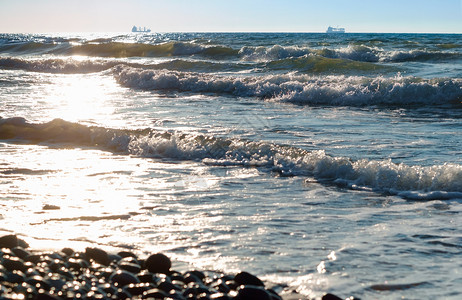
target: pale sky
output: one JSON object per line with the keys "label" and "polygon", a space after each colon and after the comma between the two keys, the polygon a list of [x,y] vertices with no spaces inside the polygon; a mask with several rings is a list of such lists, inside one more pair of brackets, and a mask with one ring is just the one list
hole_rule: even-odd
{"label": "pale sky", "polygon": [[133,25],[150,27],[153,32],[182,32],[187,31],[216,32],[324,32],[329,25],[345,27],[347,32],[395,32],[430,33],[462,33],[462,0],[302,0],[0,0],[0,33],[91,32],[129,32]]}

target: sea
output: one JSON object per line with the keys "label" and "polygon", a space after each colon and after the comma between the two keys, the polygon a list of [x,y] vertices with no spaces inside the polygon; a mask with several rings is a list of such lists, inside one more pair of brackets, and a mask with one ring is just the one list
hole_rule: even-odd
{"label": "sea", "polygon": [[316,299],[327,293],[364,299],[460,299],[462,292],[462,34],[305,33],[101,33],[57,34],[0,34],[0,234],[16,234],[37,249],[85,248],[92,245],[114,252],[127,249],[141,256],[161,252],[173,259],[173,268],[181,271],[193,269],[231,274],[244,270],[256,275],[285,296]]}

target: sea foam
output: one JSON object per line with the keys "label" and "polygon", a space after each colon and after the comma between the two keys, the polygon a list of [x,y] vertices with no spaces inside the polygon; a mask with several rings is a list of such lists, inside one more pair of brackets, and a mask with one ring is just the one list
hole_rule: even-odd
{"label": "sea foam", "polygon": [[11,118],[9,119],[0,119],[0,139],[5,140],[35,143],[61,144],[99,148],[103,150],[149,158],[188,160],[196,160],[210,165],[255,167],[285,176],[300,176],[313,178],[322,182],[329,182],[353,189],[368,190],[397,195],[416,200],[449,199],[462,197],[462,166],[458,164],[447,164],[428,166],[397,164],[388,159],[383,161],[362,159],[356,160],[346,157],[337,157],[329,155],[324,150],[308,151],[300,148],[259,141],[253,141],[235,138],[222,138],[200,134],[160,131],[150,129],[140,130],[120,130],[94,126],[90,127],[57,119],[47,123],[37,124],[28,123],[24,118]]}
{"label": "sea foam", "polygon": [[389,105],[398,106],[421,105],[447,105],[462,99],[462,79],[425,79],[397,76],[390,78],[384,77],[342,76],[344,75],[316,76],[288,74],[253,77],[245,76],[231,76],[162,70],[148,70],[117,65],[114,69],[114,76],[121,85],[132,88],[146,90],[168,90],[184,92],[230,94],[234,96],[245,97],[256,97],[268,100],[287,102],[309,105],[336,105],[359,106]]}

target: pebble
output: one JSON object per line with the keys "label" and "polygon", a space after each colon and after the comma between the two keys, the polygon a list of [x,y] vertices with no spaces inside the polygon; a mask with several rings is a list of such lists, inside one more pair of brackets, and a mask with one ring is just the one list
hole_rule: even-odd
{"label": "pebble", "polygon": [[[132,299],[217,300],[283,300],[273,289],[267,289],[264,283],[258,277],[247,272],[241,272],[235,275],[210,272],[205,273],[197,270],[181,273],[172,269],[172,262],[165,254],[157,253],[149,256],[146,260],[140,259],[135,254],[128,251],[123,251],[116,254],[109,254],[101,248],[86,248],[84,252],[77,252],[70,248],[64,248],[58,252],[50,253],[27,249],[29,244],[13,235],[0,236],[0,300],[19,299],[34,299],[43,300],[66,299]],[[323,300],[341,299],[331,294],[325,294]]]}

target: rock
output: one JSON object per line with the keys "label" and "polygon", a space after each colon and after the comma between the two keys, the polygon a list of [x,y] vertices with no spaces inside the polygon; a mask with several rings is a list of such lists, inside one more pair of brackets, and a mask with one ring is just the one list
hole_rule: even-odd
{"label": "rock", "polygon": [[16,257],[4,257],[2,263],[2,264],[9,272],[18,271],[25,272],[27,269],[23,262],[20,258]]}
{"label": "rock", "polygon": [[238,300],[272,300],[272,298],[270,294],[262,287],[258,286],[243,286],[245,287],[239,289],[237,296],[233,299]]}
{"label": "rock", "polygon": [[134,253],[127,251],[121,251],[117,253],[117,255],[123,258],[129,257],[133,257],[133,258],[137,259],[137,257]]}
{"label": "rock", "polygon": [[234,281],[239,285],[247,285],[260,286],[264,287],[264,283],[257,277],[247,272],[240,272],[234,277]]}
{"label": "rock", "polygon": [[343,299],[335,295],[328,293],[326,294],[322,297],[322,300],[341,300]]}
{"label": "rock", "polygon": [[119,268],[123,270],[125,270],[132,273],[136,274],[140,272],[141,268],[138,264],[126,262],[121,262],[123,263],[118,264]]}
{"label": "rock", "polygon": [[232,300],[232,298],[225,293],[216,293],[211,295],[210,294],[210,299],[213,300]]}
{"label": "rock", "polygon": [[148,271],[152,273],[156,273],[169,274],[170,272],[171,265],[171,261],[168,257],[163,254],[159,253],[149,256],[148,258],[145,262],[145,266],[148,270]]}
{"label": "rock", "polygon": [[89,261],[91,259],[100,264],[107,266],[110,264],[110,260],[106,251],[103,250],[98,248],[92,248],[88,247],[85,249],[85,253],[86,259]]}
{"label": "rock", "polygon": [[159,289],[155,288],[144,292],[142,298],[143,299],[163,299],[169,297],[169,294]]}
{"label": "rock", "polygon": [[140,283],[140,281],[136,276],[131,273],[126,271],[118,270],[109,277],[109,281],[112,283],[117,284],[118,287],[122,287],[131,284],[135,284]]}
{"label": "rock", "polygon": [[150,271],[144,270],[142,271],[136,275],[140,282],[145,283],[154,283],[154,274],[149,272]]}
{"label": "rock", "polygon": [[63,253],[67,256],[69,257],[73,255],[74,254],[74,250],[71,248],[64,248],[60,251]]}
{"label": "rock", "polygon": [[131,295],[136,296],[142,295],[144,292],[152,288],[153,287],[148,284],[144,283],[140,283],[136,284],[131,284],[125,287],[125,290],[129,292]]}
{"label": "rock", "polygon": [[12,251],[18,258],[23,259],[32,254],[30,252],[26,250],[21,247],[15,247],[11,249]]}
{"label": "rock", "polygon": [[14,248],[18,246],[18,239],[16,235],[6,235],[1,237],[0,238],[0,248],[10,248],[8,249]]}

